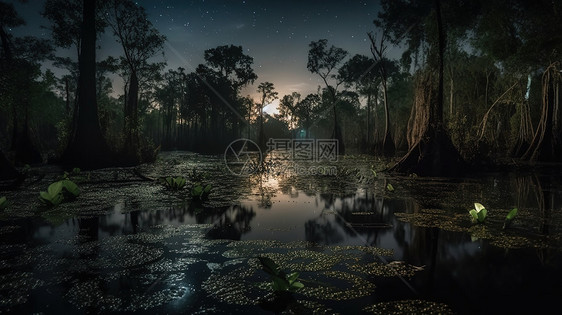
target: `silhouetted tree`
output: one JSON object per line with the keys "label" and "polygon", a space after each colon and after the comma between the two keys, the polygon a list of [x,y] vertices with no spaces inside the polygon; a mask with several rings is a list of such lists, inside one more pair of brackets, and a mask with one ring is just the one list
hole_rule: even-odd
{"label": "silhouetted tree", "polygon": [[239,99],[238,95],[242,87],[252,83],[258,78],[251,67],[253,62],[253,58],[244,54],[241,46],[225,45],[210,49],[205,51],[205,65],[199,65],[196,70],[200,85],[204,89],[208,102],[207,104],[210,109],[210,126],[207,130],[206,138],[211,140],[206,143],[217,145],[225,142],[227,135],[225,134],[227,125],[231,126],[233,131],[240,128],[236,127],[247,120],[243,116],[245,109]]}
{"label": "silhouetted tree", "polygon": [[276,99],[278,98],[278,94],[275,90],[273,83],[269,82],[263,82],[258,85],[257,91],[260,95],[260,108],[259,137],[258,141],[261,148],[264,149],[266,144],[266,140],[263,127],[264,117],[263,111],[264,107],[268,105]]}
{"label": "silhouetted tree", "polygon": [[126,66],[129,77],[128,84],[128,89],[125,94],[125,139],[124,158],[128,164],[138,164],[143,160],[141,153],[139,116],[139,73],[144,68],[148,67],[148,59],[162,50],[165,39],[153,26],[149,20],[144,8],[129,0],[112,0],[107,4],[106,13],[106,21],[112,29],[116,38],[117,42],[121,44],[124,54],[121,58],[122,62]]}
{"label": "silhouetted tree", "polygon": [[308,94],[305,98],[297,103],[296,107],[295,114],[298,120],[299,125],[305,129],[305,135],[307,138],[310,136],[309,131],[312,126],[313,122],[318,118],[321,99],[318,94]]}
{"label": "silhouetted tree", "polygon": [[0,98],[11,108],[12,128],[12,137],[11,148],[15,153],[15,162],[22,165],[42,162],[42,158],[36,144],[31,140],[29,126],[32,88],[36,85],[35,79],[41,74],[40,62],[52,56],[53,47],[49,41],[29,36],[14,38],[6,32],[6,28],[19,26],[24,24],[23,19],[18,15],[13,6],[0,2],[0,38],[2,42],[0,65],[2,92]]}
{"label": "silhouetted tree", "polygon": [[[417,95],[421,102],[414,104],[415,114],[417,118],[414,128],[416,133],[415,142],[404,157],[389,170],[404,173],[415,173],[419,175],[431,175],[438,176],[457,175],[467,168],[464,161],[453,144],[443,125],[443,62],[445,43],[445,32],[442,20],[440,0],[435,0],[432,5],[425,2],[403,1],[382,1],[382,10],[379,14],[379,20],[374,24],[389,31],[395,42],[400,42],[404,38],[408,38],[408,48],[404,54],[402,59],[408,59],[419,50],[423,43],[428,43],[430,48],[428,58],[431,62],[432,69],[426,70],[427,79],[417,88],[417,93],[424,91],[424,95]],[[437,83],[434,83],[432,71],[436,71]]]}
{"label": "silhouetted tree", "polygon": [[338,71],[338,75],[348,87],[351,86],[355,86],[355,89],[358,93],[367,97],[366,105],[367,113],[367,131],[366,144],[367,148],[363,148],[370,152],[372,149],[373,130],[372,113],[372,104],[374,99],[376,105],[378,94],[378,87],[380,80],[380,76],[378,75],[377,66],[374,60],[365,56],[357,54],[346,62]]}
{"label": "silhouetted tree", "polygon": [[388,103],[388,84],[389,72],[397,71],[397,67],[385,57],[387,45],[386,47],[385,42],[387,34],[383,32],[377,45],[375,35],[368,33],[371,44],[370,48],[380,74],[382,87],[385,118],[385,128],[382,146],[382,151],[384,156],[393,156],[395,153],[395,145],[390,130],[390,117]]}
{"label": "silhouetted tree", "polygon": [[328,79],[337,77],[332,72],[336,71],[336,67],[340,64],[347,55],[346,51],[333,45],[328,48],[328,43],[327,39],[321,39],[321,40],[310,42],[309,47],[307,69],[312,73],[318,74],[326,85],[326,89],[330,92],[334,119],[334,129],[332,138],[338,140],[339,144],[339,154],[345,154],[345,147],[342,134],[341,127],[338,121],[338,117],[336,108],[337,98],[337,88],[343,82],[338,79],[334,87],[328,83]]}
{"label": "silhouetted tree", "polygon": [[278,107],[279,115],[280,119],[284,120],[287,122],[289,130],[291,130],[291,134],[293,138],[295,137],[296,127],[295,125],[297,117],[296,110],[297,112],[297,104],[299,103],[301,95],[297,92],[292,92],[290,95],[286,95],[281,99]]}
{"label": "silhouetted tree", "polygon": [[101,131],[99,120],[96,96],[96,26],[95,22],[96,10],[96,0],[84,0],[83,5],[83,19],[80,44],[79,64],[78,102],[79,108],[76,128],[63,155],[62,160],[65,164],[84,168],[105,166],[112,163],[112,157]]}

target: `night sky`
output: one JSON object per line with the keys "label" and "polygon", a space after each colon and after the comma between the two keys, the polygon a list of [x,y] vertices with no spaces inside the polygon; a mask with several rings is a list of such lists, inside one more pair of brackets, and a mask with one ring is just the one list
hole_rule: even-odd
{"label": "night sky", "polygon": [[[159,31],[167,37],[164,56],[159,55],[157,59],[165,58],[170,68],[184,67],[189,73],[199,64],[204,62],[203,58],[204,50],[222,45],[242,45],[246,54],[254,58],[253,68],[259,79],[251,86],[242,91],[242,95],[250,95],[257,99],[256,91],[258,83],[266,81],[273,82],[280,97],[295,91],[304,95],[316,92],[318,85],[323,85],[318,76],[309,72],[306,67],[309,42],[324,38],[328,39],[328,43],[347,50],[350,57],[357,53],[370,56],[369,43],[366,33],[370,31],[376,31],[372,22],[376,18],[379,8],[379,1],[334,1],[318,0],[296,1],[262,1],[258,0],[210,1],[161,0],[157,1],[141,0],[136,2],[146,9],[150,20]],[[13,1],[17,11],[26,21],[28,25],[12,29],[14,36],[33,35],[45,38],[50,37],[50,32],[40,26],[48,26],[48,21],[42,18],[39,13],[42,9],[43,1],[33,0],[25,4]],[[122,52],[108,28],[99,43],[98,59],[104,58],[108,55],[119,56]],[[118,94],[122,94],[120,78],[114,78],[114,88]],[[74,51],[59,51],[58,55],[75,57]],[[270,113],[276,105],[277,101],[267,109]]]}

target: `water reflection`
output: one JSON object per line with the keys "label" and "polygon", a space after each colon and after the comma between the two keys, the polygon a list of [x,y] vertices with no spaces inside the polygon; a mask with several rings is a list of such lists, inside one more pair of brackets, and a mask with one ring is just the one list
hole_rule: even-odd
{"label": "water reflection", "polygon": [[[342,174],[338,176],[320,176],[307,178],[282,176],[254,176],[247,179],[250,193],[240,201],[228,206],[215,206],[211,203],[173,201],[159,209],[146,209],[142,204],[119,199],[105,216],[66,218],[63,213],[52,212],[49,219],[31,218],[0,222],[0,227],[5,229],[0,242],[4,247],[2,254],[3,266],[10,266],[8,256],[24,256],[26,249],[45,244],[65,244],[77,239],[79,244],[96,244],[77,254],[63,252],[68,256],[76,255],[78,259],[105,260],[118,265],[120,260],[109,252],[130,253],[119,244],[103,241],[121,236],[135,236],[155,226],[179,227],[191,224],[204,224],[212,226],[205,231],[207,239],[307,241],[320,246],[349,245],[363,245],[393,250],[391,261],[404,261],[423,270],[405,281],[371,279],[380,289],[375,297],[380,301],[412,296],[442,301],[454,307],[458,313],[479,313],[486,304],[490,313],[523,312],[528,310],[522,301],[533,300],[544,305],[552,305],[562,293],[558,281],[562,276],[561,266],[562,190],[559,176],[550,175],[526,174],[454,180],[436,179],[385,178],[368,185],[358,182],[353,175]],[[161,260],[167,264],[162,254],[170,243],[154,246],[137,241],[138,258],[150,262]],[[474,202],[482,202],[490,211],[486,225],[473,226],[467,211]],[[513,206],[520,210],[511,228],[504,230],[500,229],[505,216]],[[177,253],[185,253],[187,260],[193,244],[184,245],[187,237],[178,241]],[[483,237],[471,239],[474,227],[485,232]],[[497,298],[508,294],[513,302],[508,306]],[[410,214],[415,220],[403,220],[399,213]],[[390,192],[384,188],[391,182],[396,191]],[[14,244],[24,244],[24,247],[7,247]],[[499,244],[498,237],[506,242]]]}

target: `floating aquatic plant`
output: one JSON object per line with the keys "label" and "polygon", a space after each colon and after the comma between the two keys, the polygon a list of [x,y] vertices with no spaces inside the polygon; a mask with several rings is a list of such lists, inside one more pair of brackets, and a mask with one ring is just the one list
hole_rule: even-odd
{"label": "floating aquatic plant", "polygon": [[258,257],[264,271],[270,275],[271,279],[271,288],[276,292],[295,292],[300,289],[305,286],[300,282],[296,280],[298,280],[299,273],[295,272],[290,273],[286,273],[271,259],[267,257]]}
{"label": "floating aquatic plant", "polygon": [[487,211],[483,205],[479,203],[474,203],[475,209],[470,210],[469,212],[472,217],[472,221],[476,223],[484,223],[485,220],[487,215]]}
{"label": "floating aquatic plant", "polygon": [[58,181],[49,185],[47,191],[41,191],[40,194],[40,200],[44,203],[52,206],[56,206],[60,204],[61,203],[63,199],[62,190],[63,186],[62,185],[62,181]]}
{"label": "floating aquatic plant", "polygon": [[507,215],[504,222],[503,229],[508,228],[511,224],[513,220],[517,214],[518,210],[517,208],[513,208]]}
{"label": "floating aquatic plant", "polygon": [[78,187],[75,183],[68,179],[64,179],[53,183],[49,185],[47,191],[40,192],[39,199],[45,204],[52,206],[57,206],[63,201],[64,197],[63,192],[63,188],[71,198],[77,197],[81,193]]}
{"label": "floating aquatic plant", "polygon": [[194,199],[203,200],[207,199],[209,194],[210,194],[212,188],[211,184],[204,185],[200,183],[195,183],[191,191],[191,194]]}
{"label": "floating aquatic plant", "polygon": [[162,179],[162,180],[164,184],[168,189],[175,190],[179,190],[183,188],[186,184],[186,180],[185,178],[180,176],[176,177],[172,177],[170,176]]}
{"label": "floating aquatic plant", "polygon": [[392,184],[388,183],[386,187],[388,191],[393,192],[394,190],[394,186],[393,188]]}

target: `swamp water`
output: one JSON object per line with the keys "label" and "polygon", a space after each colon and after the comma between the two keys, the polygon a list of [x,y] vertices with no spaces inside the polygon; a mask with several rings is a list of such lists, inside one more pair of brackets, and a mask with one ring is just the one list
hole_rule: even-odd
{"label": "swamp water", "polygon": [[[245,313],[434,314],[539,314],[556,313],[562,296],[562,181],[559,173],[492,174],[460,179],[397,177],[370,171],[384,169],[384,162],[368,156],[346,156],[330,165],[337,167],[337,174],[306,176],[288,175],[275,170],[259,175],[238,177],[229,173],[221,156],[205,156],[184,152],[163,152],[156,163],[135,168],[114,168],[82,173],[73,178],[82,190],[79,198],[50,209],[43,208],[37,197],[49,184],[60,178],[62,171],[51,167],[32,168],[21,189],[0,192],[10,203],[0,214],[0,313],[78,314],[83,313],[179,313],[184,314]],[[205,181],[213,186],[209,199],[203,202],[192,201],[188,190],[170,191],[159,182],[146,180],[168,176],[187,176],[194,171],[209,174]],[[259,263],[257,256],[270,257],[287,272],[297,271],[304,288],[291,295],[274,295],[268,286],[270,279]],[[475,202],[483,203],[489,211],[485,224],[472,224],[469,212]],[[505,216],[514,206],[520,210],[509,229],[502,229]]]}

